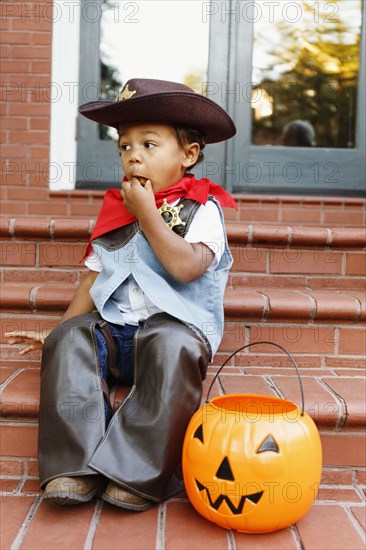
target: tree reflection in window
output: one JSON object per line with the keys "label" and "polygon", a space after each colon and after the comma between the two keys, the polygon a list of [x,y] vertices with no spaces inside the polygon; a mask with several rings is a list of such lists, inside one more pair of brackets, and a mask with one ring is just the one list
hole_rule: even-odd
{"label": "tree reflection in window", "polygon": [[275,2],[270,10],[268,1],[256,0],[255,4],[253,64],[252,117],[252,142],[257,145],[310,145],[307,141],[286,141],[285,134],[293,120],[300,137],[302,129],[312,136],[311,145],[332,148],[352,148],[356,146],[357,95],[361,34],[362,0],[337,0],[319,1],[299,0],[295,3]]}

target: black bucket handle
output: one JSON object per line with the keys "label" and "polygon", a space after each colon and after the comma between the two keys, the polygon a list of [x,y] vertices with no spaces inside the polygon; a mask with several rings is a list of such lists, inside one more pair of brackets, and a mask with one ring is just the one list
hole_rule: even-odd
{"label": "black bucket handle", "polygon": [[213,386],[221,371],[228,362],[234,356],[239,352],[247,348],[252,346],[257,345],[269,344],[275,346],[280,349],[289,357],[293,364],[296,370],[298,377],[300,388],[302,405],[301,406],[301,416],[303,416],[305,407],[304,402],[304,394],[302,381],[299,369],[297,363],[293,357],[285,348],[280,345],[273,342],[267,341],[260,341],[248,344],[241,347],[231,354],[221,366],[215,375],[209,387],[206,398],[205,403],[209,403],[209,397]]}

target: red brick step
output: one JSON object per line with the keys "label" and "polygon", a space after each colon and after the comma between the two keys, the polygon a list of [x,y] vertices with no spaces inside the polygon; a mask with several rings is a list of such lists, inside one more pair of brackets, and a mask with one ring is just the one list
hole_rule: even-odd
{"label": "red brick step", "polygon": [[[227,319],[239,317],[261,321],[269,321],[273,319],[281,319],[296,320],[300,322],[332,320],[347,321],[354,323],[366,320],[366,297],[363,292],[355,290],[341,291],[321,291],[266,288],[255,289],[229,288],[225,292],[225,311]],[[69,303],[76,289],[75,285],[69,284],[24,282],[20,283],[4,282],[2,286],[2,299],[1,308],[9,312],[21,311],[25,313],[51,311],[64,311]]]}
{"label": "red brick step", "polygon": [[[115,532],[116,521],[123,532],[124,548],[254,548],[303,549],[364,548],[366,474],[364,432],[366,416],[364,398],[365,331],[364,260],[365,233],[362,224],[364,203],[360,200],[309,201],[302,199],[257,198],[251,201],[244,196],[239,209],[228,225],[228,233],[235,260],[225,297],[225,336],[204,385],[204,396],[217,368],[232,351],[247,343],[262,340],[275,341],[293,353],[302,373],[306,409],[318,426],[323,444],[324,464],[320,489],[310,513],[294,526],[274,534],[257,536],[228,532],[204,520],[193,510],[184,494],[141,515],[118,510],[99,501],[81,507],[78,512],[50,507],[43,502],[39,490],[37,464],[37,422],[39,410],[39,351],[20,357],[16,348],[0,343],[3,360],[0,370],[2,423],[0,427],[1,447],[0,469],[3,501],[2,524],[6,523],[1,548],[55,548],[67,545],[73,548],[119,548],[121,543]],[[56,325],[84,272],[79,260],[95,220],[81,217],[77,220],[63,219],[25,218],[5,222],[2,227],[4,269],[2,273],[2,331],[20,329],[38,330]],[[258,393],[281,396],[298,402],[300,398],[297,378],[287,358],[269,346],[263,345],[244,350],[231,359],[213,388],[212,396],[223,392]],[[120,388],[115,394],[116,405],[121,402],[124,392]],[[258,217],[262,211],[261,223],[254,219],[254,210]],[[81,205],[86,194],[82,191],[78,200]]]}
{"label": "red brick step", "polygon": [[[187,539],[193,549],[195,545],[219,543],[221,548],[245,547],[255,548],[257,543],[264,548],[268,541],[268,548],[300,548],[297,544],[301,538],[303,549],[342,548],[345,540],[352,549],[363,549],[365,524],[364,519],[366,485],[363,426],[365,421],[365,413],[361,419],[359,413],[364,405],[364,390],[360,385],[362,378],[341,378],[325,368],[323,375],[316,370],[316,377],[312,376],[311,368],[302,370],[307,410],[317,423],[322,439],[324,465],[319,492],[308,515],[293,526],[273,534],[256,536],[226,531],[206,521],[196,513],[183,494],[143,514],[134,514],[116,509],[99,501],[82,506],[77,512],[48,506],[42,501],[38,484],[37,457],[37,430],[36,417],[38,413],[39,368],[19,368],[13,363],[7,367],[9,376],[3,381],[3,414],[7,415],[1,427],[2,457],[0,464],[2,479],[3,521],[7,519],[4,534],[4,548],[21,547],[47,548],[54,536],[59,537],[70,524],[68,543],[74,548],[118,548],[115,537],[109,538],[107,526],[118,521],[120,530],[127,521],[129,527],[124,538],[124,548],[152,548],[157,536],[165,538],[166,548],[187,548]],[[214,388],[211,396],[227,391],[281,395],[297,401],[299,396],[297,378],[289,367],[282,368],[281,373],[269,366],[262,375],[245,374],[237,367],[229,367],[228,372],[220,375],[220,381]],[[211,367],[203,389],[205,396],[215,370]],[[189,525],[189,536],[182,537],[182,525]],[[331,535],[324,533],[324,526],[328,522]],[[39,547],[40,529],[43,544]],[[340,524],[334,523],[334,516]]]}
{"label": "red brick step", "polygon": [[[294,223],[304,225],[318,225],[346,227],[365,226],[366,222],[365,200],[361,198],[333,197],[319,196],[249,194],[236,194],[235,198],[239,208],[237,212],[231,209],[224,212],[227,219],[246,223],[251,222],[260,223],[283,224]],[[61,191],[49,191],[46,200],[39,197],[39,192],[29,193],[24,201],[24,189],[22,189],[21,204],[14,197],[6,196],[7,191],[5,188],[4,208],[9,207],[7,211],[30,217],[49,216],[66,219],[75,218],[92,218],[96,217],[101,207],[104,191],[83,190]]]}
{"label": "red brick step", "polygon": [[[360,290],[364,289],[366,268],[366,234],[364,228],[337,228],[305,227],[280,225],[276,226],[228,223],[228,236],[234,259],[229,284],[234,287],[259,287],[324,289],[349,289]],[[9,221],[3,218],[2,223],[1,261],[4,266],[2,274],[2,282],[44,282],[49,281],[71,283],[77,283],[84,269],[80,262],[93,225],[93,220],[52,220],[26,218]]]}

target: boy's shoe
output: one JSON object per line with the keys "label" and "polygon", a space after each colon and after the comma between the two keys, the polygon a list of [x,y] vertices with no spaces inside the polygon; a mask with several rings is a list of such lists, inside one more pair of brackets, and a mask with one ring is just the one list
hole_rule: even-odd
{"label": "boy's shoe", "polygon": [[153,505],[153,502],[132,493],[126,490],[112,482],[110,482],[102,495],[102,499],[107,502],[114,505],[128,510],[141,511],[145,511]]}
{"label": "boy's shoe", "polygon": [[105,481],[104,478],[98,475],[89,475],[87,476],[65,477],[57,478],[51,481],[46,485],[44,495],[44,500],[60,505],[75,505],[87,502],[99,495],[105,485]]}

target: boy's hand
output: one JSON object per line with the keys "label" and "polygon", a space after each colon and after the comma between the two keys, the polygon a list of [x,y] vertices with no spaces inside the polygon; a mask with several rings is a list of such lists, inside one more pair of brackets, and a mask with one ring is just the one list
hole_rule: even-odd
{"label": "boy's hand", "polygon": [[31,351],[41,349],[43,348],[44,341],[45,339],[51,331],[51,330],[41,332],[37,331],[20,331],[6,332],[5,335],[8,344],[14,345],[15,344],[22,344],[26,342],[27,346],[19,351],[19,355],[23,355]]}
{"label": "boy's hand", "polygon": [[133,177],[131,180],[123,182],[121,194],[124,204],[129,211],[138,219],[144,216],[151,211],[157,211],[155,203],[155,199],[151,181],[148,179],[144,185],[141,184],[137,177]]}

